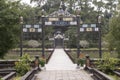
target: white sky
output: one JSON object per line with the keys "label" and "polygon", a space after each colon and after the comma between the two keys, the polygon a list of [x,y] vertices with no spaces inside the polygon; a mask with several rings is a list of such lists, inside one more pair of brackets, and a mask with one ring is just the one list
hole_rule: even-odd
{"label": "white sky", "polygon": [[21,0],[21,2],[29,4],[29,5],[34,6],[35,4],[36,3],[32,3],[30,4],[30,0]]}
{"label": "white sky", "polygon": [[22,2],[30,4],[30,0],[21,0],[21,2]]}

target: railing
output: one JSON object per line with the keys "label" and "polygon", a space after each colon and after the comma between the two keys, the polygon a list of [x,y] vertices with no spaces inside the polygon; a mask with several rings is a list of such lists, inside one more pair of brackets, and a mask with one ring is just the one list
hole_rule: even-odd
{"label": "railing", "polygon": [[3,72],[15,72],[16,70],[15,69],[11,69],[11,67],[9,70],[9,68],[7,69],[0,69],[0,73]]}
{"label": "railing", "polygon": [[87,72],[92,73],[92,68],[90,67],[86,67],[84,68]]}
{"label": "railing", "polygon": [[[94,75],[92,76],[94,79],[95,80],[115,80],[113,79],[104,73],[94,68],[91,68],[95,66],[94,64],[93,66],[93,64],[95,60],[96,59],[92,60],[88,57],[90,56],[86,56],[86,65],[85,70],[86,70]],[[98,58],[97,61],[99,60]],[[93,62],[93,63],[92,64],[92,62]]]}
{"label": "railing", "polygon": [[120,72],[116,71],[112,71],[115,72],[113,73],[120,77]]}
{"label": "railing", "polygon": [[93,76],[96,78],[98,79],[96,80],[115,80],[113,79],[102,72],[96,69],[92,69]]}
{"label": "railing", "polygon": [[73,63],[75,63],[74,59],[69,55],[68,50],[67,52],[64,48],[64,50]]}
{"label": "railing", "polygon": [[39,68],[37,67],[33,69],[25,74],[21,79],[22,80],[32,80],[32,79],[34,76],[39,70]]}
{"label": "railing", "polygon": [[53,49],[49,56],[46,60],[46,62],[47,64],[50,59],[54,51]]}
{"label": "railing", "polygon": [[16,72],[12,72],[8,74],[1,79],[3,80],[12,80],[12,78],[16,76]]}
{"label": "railing", "polygon": [[7,68],[11,68],[15,66],[15,62],[17,62],[17,60],[1,60],[0,63],[0,69]]}
{"label": "railing", "polygon": [[[26,50],[28,49],[22,51],[25,52],[42,52],[42,50],[33,50],[35,49],[31,50]],[[20,50],[10,50],[10,52],[20,52]],[[46,50],[46,52],[49,52],[51,50]]]}
{"label": "railing", "polygon": [[[0,60],[0,69],[1,69],[5,70],[3,69],[8,69],[9,67],[9,70],[14,68],[15,66],[15,62],[19,62],[16,60]],[[31,67],[35,67],[35,64],[33,60],[30,65]],[[2,70],[0,70],[0,71],[1,71]]]}
{"label": "railing", "polygon": [[87,67],[84,69],[93,74],[93,76],[91,76],[95,79],[93,80],[115,80],[113,79],[104,73],[96,69],[89,67]]}
{"label": "railing", "polygon": [[0,77],[1,77],[5,76],[11,72],[0,72]]}

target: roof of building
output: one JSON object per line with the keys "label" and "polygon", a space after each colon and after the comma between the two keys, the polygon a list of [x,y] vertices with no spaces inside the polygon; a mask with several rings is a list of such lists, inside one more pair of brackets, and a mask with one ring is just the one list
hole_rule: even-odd
{"label": "roof of building", "polygon": [[62,17],[60,16],[65,17],[75,17],[75,15],[71,14],[66,10],[68,9],[64,9],[63,5],[64,6],[65,6],[63,1],[62,0],[58,11],[54,11],[54,12],[46,16],[49,17]]}
{"label": "roof of building", "polygon": [[57,35],[53,38],[58,39],[63,39],[64,38],[63,35],[57,34],[59,35]]}

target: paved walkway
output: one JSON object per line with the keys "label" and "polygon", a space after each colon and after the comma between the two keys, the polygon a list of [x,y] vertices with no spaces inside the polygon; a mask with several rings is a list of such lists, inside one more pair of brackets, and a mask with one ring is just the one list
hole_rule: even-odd
{"label": "paved walkway", "polygon": [[46,70],[75,70],[77,65],[72,62],[67,55],[63,49],[55,49],[55,51],[54,51],[52,56],[48,63],[47,65],[46,63]]}
{"label": "paved walkway", "polygon": [[90,75],[85,72],[84,70],[79,70],[81,71],[77,70],[59,70],[61,71],[57,70],[59,71],[55,70],[56,71],[52,70],[48,70],[50,71],[43,71],[38,74],[36,80],[93,80]]}
{"label": "paved walkway", "polygon": [[36,79],[34,80],[94,80],[90,77],[92,76],[90,75],[82,69],[76,69],[77,65],[73,63],[72,62],[64,51],[63,49],[55,49],[55,50],[49,62],[48,63],[47,65],[46,63],[46,70],[44,70],[40,72],[36,75]]}

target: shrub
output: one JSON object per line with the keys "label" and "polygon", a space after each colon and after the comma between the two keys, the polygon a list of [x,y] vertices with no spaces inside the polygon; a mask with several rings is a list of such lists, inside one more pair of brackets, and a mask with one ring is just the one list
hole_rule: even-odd
{"label": "shrub", "polygon": [[108,43],[105,41],[102,42],[102,47],[105,48],[107,47]]}
{"label": "shrub", "polygon": [[81,40],[83,41],[79,41],[81,42],[79,43],[81,47],[85,48],[89,47],[89,42],[85,40]]}
{"label": "shrub", "polygon": [[30,69],[30,59],[29,55],[26,54],[24,55],[20,58],[20,61],[15,63],[15,67],[16,71],[18,74],[18,75],[22,76],[27,73]]}
{"label": "shrub", "polygon": [[44,67],[45,63],[45,59],[41,58],[40,61],[41,68],[42,67]]}
{"label": "shrub", "polygon": [[102,71],[109,74],[110,72],[111,74],[114,69],[115,71],[116,65],[118,61],[116,58],[112,58],[110,55],[110,53],[105,53],[101,61],[100,59],[98,62],[98,66],[97,67]]}
{"label": "shrub", "polygon": [[78,59],[78,65],[83,66],[84,65],[85,61],[84,59]]}
{"label": "shrub", "polygon": [[28,41],[27,45],[34,48],[35,47],[41,46],[39,45],[41,44],[37,41],[35,40],[32,40]]}

